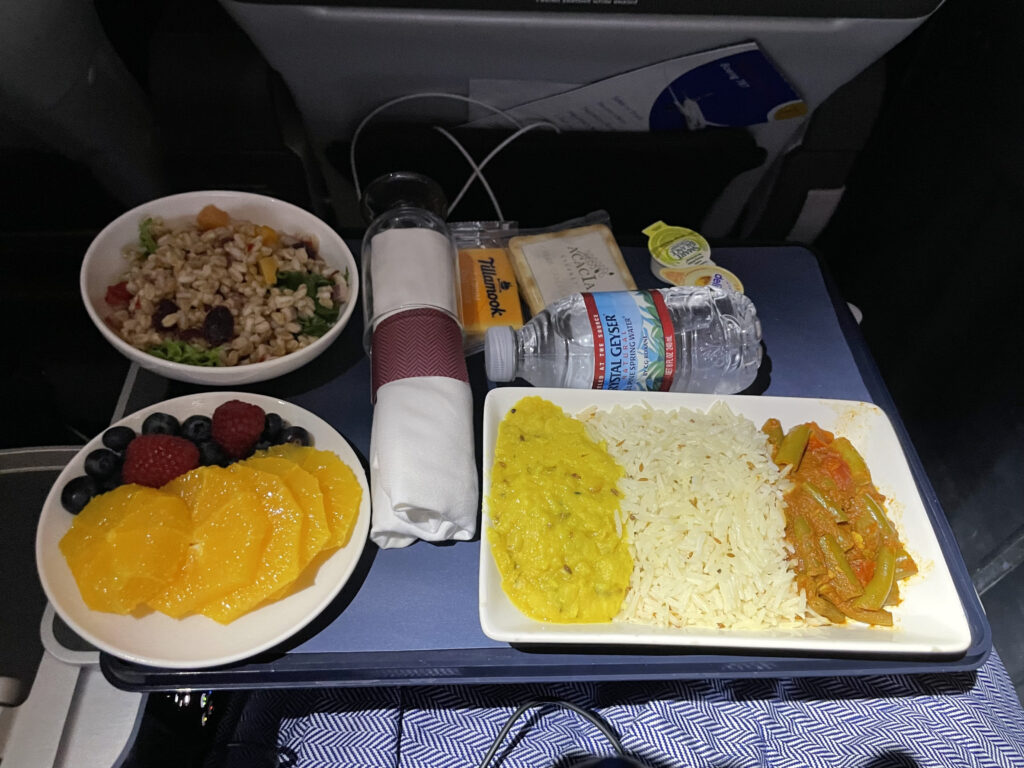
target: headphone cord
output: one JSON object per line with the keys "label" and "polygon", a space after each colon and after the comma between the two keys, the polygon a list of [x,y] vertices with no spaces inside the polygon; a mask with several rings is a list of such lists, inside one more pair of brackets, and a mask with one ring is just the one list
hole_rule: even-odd
{"label": "headphone cord", "polygon": [[503,740],[508,734],[516,720],[530,708],[555,706],[572,710],[596,727],[611,744],[617,756],[625,758],[626,754],[617,736],[602,719],[590,712],[570,702],[552,699],[553,700],[531,700],[518,707],[508,719],[497,735],[491,746],[481,762],[478,768],[487,768],[497,752]]}

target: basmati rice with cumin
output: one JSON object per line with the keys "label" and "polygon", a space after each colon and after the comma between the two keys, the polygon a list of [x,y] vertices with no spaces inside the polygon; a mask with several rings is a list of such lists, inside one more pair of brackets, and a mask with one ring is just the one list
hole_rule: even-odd
{"label": "basmati rice with cumin", "polygon": [[594,438],[605,441],[610,454],[622,465],[627,475],[620,482],[622,515],[634,562],[633,578],[617,620],[666,627],[702,627],[750,630],[797,627],[827,623],[807,608],[805,596],[798,588],[787,558],[790,548],[785,539],[784,494],[787,482],[771,459],[766,437],[754,424],[719,401],[706,413],[684,409],[661,411],[646,405],[600,411],[593,407],[578,415]]}

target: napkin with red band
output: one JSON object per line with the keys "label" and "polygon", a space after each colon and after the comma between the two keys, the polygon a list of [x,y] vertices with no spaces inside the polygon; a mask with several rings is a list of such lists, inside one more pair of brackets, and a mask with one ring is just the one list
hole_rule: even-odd
{"label": "napkin with red band", "polygon": [[370,465],[372,508],[371,540],[383,548],[404,547],[419,539],[428,541],[467,540],[475,536],[479,494],[472,418],[473,408],[459,325],[448,313],[432,308],[415,308],[392,314],[379,322],[372,333],[372,390],[375,401],[369,461]]}

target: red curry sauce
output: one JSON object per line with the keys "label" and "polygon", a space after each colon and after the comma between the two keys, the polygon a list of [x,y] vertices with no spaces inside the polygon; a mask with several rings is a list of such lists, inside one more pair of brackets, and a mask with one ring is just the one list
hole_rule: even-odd
{"label": "red curry sauce", "polygon": [[874,485],[863,458],[846,438],[836,437],[813,422],[795,426],[785,435],[778,420],[770,419],[763,427],[773,445],[773,458],[780,467],[792,466],[789,476],[795,487],[786,496],[786,536],[794,549],[793,558],[799,586],[806,594],[809,607],[836,624],[851,619],[871,624],[892,626],[892,615],[886,608],[900,602],[899,582],[917,572],[917,566],[907,552],[885,510],[885,498]]}

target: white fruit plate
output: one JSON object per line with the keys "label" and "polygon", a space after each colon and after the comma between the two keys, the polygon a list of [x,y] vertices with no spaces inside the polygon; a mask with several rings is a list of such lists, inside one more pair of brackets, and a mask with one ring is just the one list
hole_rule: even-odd
{"label": "white fruit plate", "polygon": [[259,607],[225,626],[198,614],[177,620],[156,612],[139,615],[120,615],[92,610],[85,604],[58,544],[75,519],[61,504],[61,490],[69,480],[84,473],[84,458],[93,450],[103,447],[100,435],[91,440],[62,471],[44,503],[37,531],[36,546],[37,567],[44,591],[59,616],[83,638],[105,652],[131,662],[166,668],[203,668],[237,662],[280,644],[316,618],[336,597],[354,571],[366,541],[370,522],[370,495],[366,477],[356,453],[339,433],[316,415],[283,400],[249,393],[211,392],[171,399],[139,411],[117,422],[138,432],[147,416],[155,412],[165,412],[182,420],[193,414],[211,415],[219,404],[236,398],[279,414],[289,424],[305,428],[311,434],[316,448],[333,452],[352,469],[363,491],[356,525],[348,544],[334,551],[321,563],[311,583],[288,597]]}

